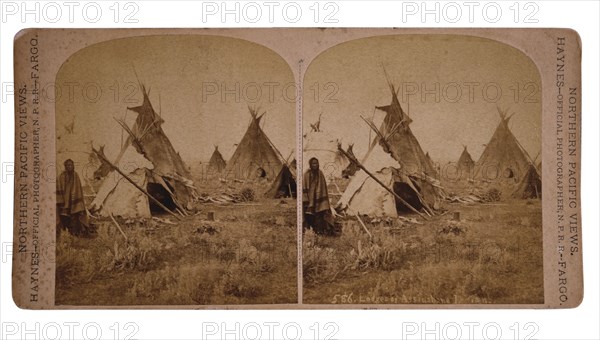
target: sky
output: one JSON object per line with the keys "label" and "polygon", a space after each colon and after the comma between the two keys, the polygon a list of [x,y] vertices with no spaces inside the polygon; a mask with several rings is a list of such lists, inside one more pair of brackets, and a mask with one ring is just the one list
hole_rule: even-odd
{"label": "sky", "polygon": [[[110,40],[84,48],[67,59],[57,75],[56,83],[61,92],[56,103],[57,150],[76,150],[81,156],[89,151],[89,144],[104,145],[107,156],[113,160],[120,149],[123,133],[115,118],[125,119],[131,126],[136,116],[126,108],[140,105],[142,97],[137,80],[149,88],[152,104],[164,119],[163,129],[186,163],[192,167],[209,160],[216,144],[227,161],[231,156],[249,124],[248,106],[260,107],[266,114],[261,126],[283,156],[287,157],[295,149],[295,91],[293,74],[289,66],[276,52],[255,43],[229,37],[192,35],[161,35]],[[367,150],[370,132],[360,116],[373,117],[378,124],[384,116],[375,106],[389,105],[391,98],[387,78],[395,85],[401,102],[413,121],[411,128],[425,152],[429,152],[434,161],[444,163],[457,160],[465,144],[475,161],[479,158],[499,122],[498,107],[513,115],[509,127],[531,157],[535,158],[541,148],[541,79],[533,62],[521,52],[509,46],[492,40],[467,36],[445,35],[398,35],[366,38],[343,43],[326,50],[310,62],[304,77],[303,121],[305,130],[322,114],[321,129],[347,143],[355,143],[354,150],[359,157]],[[65,131],[73,123],[72,134]]]}
{"label": "sky", "polygon": [[359,39],[337,45],[320,54],[309,65],[304,78],[303,127],[305,133],[311,129],[308,123],[314,123],[322,113],[320,129],[337,136],[345,143],[355,143],[354,150],[358,157],[368,150],[369,129],[360,116],[373,117],[378,127],[384,115],[374,107],[388,105],[392,100],[386,77],[396,86],[403,109],[408,112],[413,122],[410,126],[425,152],[429,152],[434,161],[444,164],[457,161],[465,144],[474,159],[478,159],[500,121],[498,108],[513,115],[509,125],[515,136],[533,159],[541,149],[541,79],[535,64],[520,51],[509,46],[492,40],[468,36],[446,35],[399,35]]}
{"label": "sky", "polygon": [[[285,157],[295,149],[295,91],[293,74],[286,62],[277,54],[265,47],[239,39],[215,36],[187,35],[163,35],[118,39],[89,46],[72,55],[62,66],[55,81],[62,94],[57,95],[56,110],[57,151],[78,149],[80,156],[89,151],[89,143],[106,146],[105,152],[110,159],[114,159],[120,150],[122,130],[114,118],[125,119],[131,127],[136,115],[127,109],[141,104],[143,97],[138,85],[138,79],[150,92],[149,96],[154,108],[164,119],[163,129],[188,166],[208,161],[216,144],[226,160],[233,154],[236,145],[242,138],[250,121],[248,106],[258,107],[267,113],[262,120],[262,127],[273,143]],[[73,123],[73,133],[68,133],[65,127]]]}

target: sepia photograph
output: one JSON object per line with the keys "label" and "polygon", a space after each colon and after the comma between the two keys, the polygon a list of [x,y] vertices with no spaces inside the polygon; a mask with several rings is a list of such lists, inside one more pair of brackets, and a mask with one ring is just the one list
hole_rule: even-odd
{"label": "sepia photograph", "polygon": [[2,339],[45,338],[202,339],[389,339],[464,338],[599,339],[598,310],[598,122],[598,70],[600,2],[529,1],[521,2],[300,1],[294,2],[185,1],[175,4],[160,0],[82,3],[2,1],[1,38],[7,45],[0,49],[2,96],[2,242],[0,323]]}
{"label": "sepia photograph", "polygon": [[583,296],[581,188],[581,42],[576,31],[561,29],[270,29],[28,29],[15,36],[15,139],[12,294],[17,307],[35,309],[336,309],[571,308],[580,305]]}
{"label": "sepia photograph", "polygon": [[534,62],[520,50],[494,40],[464,35],[438,34],[380,36],[354,40],[331,47],[311,61],[304,77],[303,130],[303,303],[313,304],[544,304],[541,161],[542,131],[541,77]]}
{"label": "sepia photograph", "polygon": [[114,39],[88,46],[71,55],[61,67],[56,77],[57,88],[64,92],[56,101],[56,274],[55,305],[248,305],[297,303],[297,294],[295,122],[294,77],[288,65],[278,54],[263,46],[240,39],[217,36],[165,34]]}

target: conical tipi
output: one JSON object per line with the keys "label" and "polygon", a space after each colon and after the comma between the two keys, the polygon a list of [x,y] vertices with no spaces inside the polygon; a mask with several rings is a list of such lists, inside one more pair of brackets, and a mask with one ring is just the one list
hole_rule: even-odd
{"label": "conical tipi", "polygon": [[467,146],[465,145],[456,165],[457,171],[457,175],[458,179],[473,179],[473,174],[475,163],[467,149]]}
{"label": "conical tipi", "polygon": [[[189,205],[196,196],[196,191],[186,166],[166,135],[161,126],[164,121],[154,110],[145,89],[142,85],[143,99],[142,105],[128,109],[138,114],[132,129],[123,121],[118,122],[129,135],[119,154],[113,164],[121,169],[127,176],[132,175],[137,184],[166,206],[170,210],[184,214]],[[133,217],[148,216],[153,205],[147,197],[115,171],[111,171],[106,177],[99,190],[98,194],[92,203],[92,210],[99,210],[102,215],[112,214],[119,215],[125,217]],[[99,157],[106,157],[97,152]],[[105,209],[113,206],[112,210]]]}
{"label": "conical tipi", "polygon": [[280,170],[283,163],[281,156],[260,126],[260,122],[265,113],[259,114],[256,109],[249,108],[251,117],[250,123],[246,132],[237,147],[233,155],[227,164],[224,171],[225,176],[230,178],[247,179],[262,177],[274,178],[278,171]]}
{"label": "conical tipi", "polygon": [[428,162],[430,166],[433,170],[433,176],[436,177],[437,177],[439,169],[438,168],[433,160],[430,156],[428,152],[425,155]]}
{"label": "conical tipi", "polygon": [[296,161],[295,159],[289,164],[283,164],[281,169],[270,187],[264,195],[269,198],[295,197],[297,190],[297,182]]}
{"label": "conical tipi", "polygon": [[541,198],[542,194],[542,182],[539,174],[535,166],[531,163],[528,168],[527,172],[520,182],[516,189],[512,195],[515,198],[523,199],[536,198]]}
{"label": "conical tipi", "polygon": [[[376,128],[372,121],[368,123],[378,136],[366,156],[366,160],[362,162],[364,167],[368,170],[378,179],[379,183],[362,170],[355,174],[339,201],[336,208],[351,214],[364,214],[376,216],[397,216],[400,211],[423,211],[427,214],[433,214],[443,199],[444,193],[438,182],[428,174],[436,173],[409,128],[411,120],[403,111],[397,98],[396,92],[390,83],[392,95],[392,104],[386,107],[379,107],[387,114],[380,130]],[[381,183],[394,192],[395,196],[380,184]],[[405,164],[405,160],[410,163]],[[397,194],[402,200],[398,199]]]}
{"label": "conical tipi", "polygon": [[475,179],[485,181],[506,181],[516,183],[525,175],[528,170],[531,161],[515,137],[510,130],[508,124],[510,120],[511,116],[507,117],[505,112],[498,109],[500,117],[500,121],[494,133],[483,152],[475,167]]}
{"label": "conical tipi", "polygon": [[215,145],[215,148],[211,157],[209,161],[208,168],[209,169],[207,169],[209,173],[221,173],[225,168],[226,167],[226,163],[222,155],[219,151],[217,145]]}

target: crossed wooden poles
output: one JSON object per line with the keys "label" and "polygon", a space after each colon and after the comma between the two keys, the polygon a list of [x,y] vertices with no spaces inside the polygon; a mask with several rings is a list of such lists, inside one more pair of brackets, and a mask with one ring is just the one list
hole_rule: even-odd
{"label": "crossed wooden poles", "polygon": [[352,162],[361,169],[381,186],[396,197],[399,201],[412,211],[414,212],[426,220],[428,219],[427,216],[420,212],[412,206],[390,188],[387,186],[380,180],[362,165],[355,157],[344,150],[339,143],[338,146],[338,150],[342,153]]}
{"label": "crossed wooden poles", "polygon": [[178,220],[182,219],[172,211],[165,206],[157,199],[148,193],[145,189],[141,187],[134,181],[124,173],[115,165],[113,164],[107,159],[101,153],[94,149],[93,150],[95,154],[103,161],[116,171],[124,178],[140,191],[144,194],[166,212],[170,214]]}

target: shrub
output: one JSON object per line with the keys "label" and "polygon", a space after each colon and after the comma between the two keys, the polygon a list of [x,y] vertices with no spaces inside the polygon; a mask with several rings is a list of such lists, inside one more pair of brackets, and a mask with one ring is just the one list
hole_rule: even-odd
{"label": "shrub", "polygon": [[254,201],[255,199],[255,191],[251,188],[244,188],[241,192],[241,197],[243,201]]}
{"label": "shrub", "polygon": [[500,190],[496,188],[491,188],[482,195],[482,200],[485,202],[496,202],[501,200],[502,194]]}
{"label": "shrub", "polygon": [[315,284],[333,281],[341,271],[338,266],[340,264],[334,253],[334,249],[321,247],[317,243],[317,236],[311,229],[304,232],[303,245],[303,275],[304,279],[307,284]]}
{"label": "shrub", "polygon": [[242,266],[236,264],[233,265],[227,270],[222,278],[222,287],[224,295],[230,295],[238,298],[249,299],[259,297],[263,292],[263,284],[258,280],[259,276],[251,270],[249,270]]}

